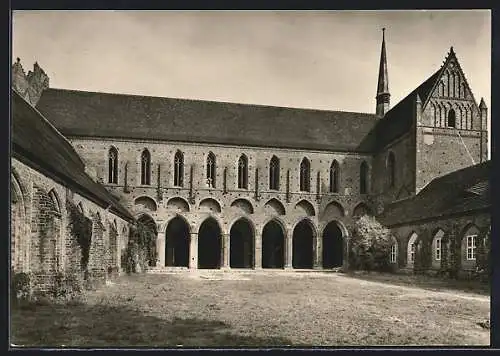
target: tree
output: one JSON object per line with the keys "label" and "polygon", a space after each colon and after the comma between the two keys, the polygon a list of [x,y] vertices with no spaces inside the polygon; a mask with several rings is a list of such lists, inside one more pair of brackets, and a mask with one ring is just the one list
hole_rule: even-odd
{"label": "tree", "polygon": [[351,241],[350,264],[353,269],[386,271],[390,269],[390,253],[392,242],[392,236],[390,230],[382,225],[372,216],[365,215],[356,220]]}

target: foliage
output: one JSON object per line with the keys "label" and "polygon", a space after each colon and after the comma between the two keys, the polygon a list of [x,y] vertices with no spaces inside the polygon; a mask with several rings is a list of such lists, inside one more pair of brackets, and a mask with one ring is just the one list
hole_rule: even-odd
{"label": "foliage", "polygon": [[31,293],[31,279],[29,274],[22,272],[18,272],[16,273],[12,273],[10,283],[11,301],[16,304],[24,302],[29,300]]}
{"label": "foliage", "polygon": [[353,269],[385,271],[391,271],[391,265],[389,261],[392,242],[392,237],[390,231],[379,223],[374,217],[365,215],[356,220],[351,241],[350,266]]}
{"label": "foliage", "polygon": [[70,230],[72,235],[76,238],[82,252],[81,262],[81,266],[84,271],[87,268],[88,264],[92,233],[92,224],[91,220],[84,216],[84,214],[71,201],[67,200],[66,208],[69,214],[69,224],[68,226]]}
{"label": "foliage", "polygon": [[61,302],[65,304],[77,301],[81,299],[83,291],[83,287],[81,279],[75,274],[71,273],[67,273],[57,272],[52,278],[52,282],[49,291],[48,295],[53,301],[57,302]]}
{"label": "foliage", "polygon": [[156,234],[153,228],[144,222],[138,221],[136,225],[129,228],[129,242],[124,255],[125,259],[125,269],[127,273],[135,273],[146,270],[148,265],[153,267],[156,263],[157,254],[156,249]]}

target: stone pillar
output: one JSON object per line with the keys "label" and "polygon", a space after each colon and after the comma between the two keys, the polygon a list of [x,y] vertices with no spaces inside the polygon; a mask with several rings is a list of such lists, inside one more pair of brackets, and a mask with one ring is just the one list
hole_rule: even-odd
{"label": "stone pillar", "polygon": [[254,244],[254,269],[262,269],[262,235],[258,232],[255,237]]}
{"label": "stone pillar", "polygon": [[224,269],[229,269],[230,267],[230,239],[230,235],[228,234],[223,234],[221,235],[222,249],[222,260],[221,267]]}
{"label": "stone pillar", "polygon": [[313,269],[322,269],[322,240],[319,236],[315,236],[314,238],[313,236]]}
{"label": "stone pillar", "polygon": [[292,237],[287,234],[285,236],[285,253],[284,268],[287,269],[292,269],[293,253],[293,241]]}
{"label": "stone pillar", "polygon": [[349,261],[350,243],[350,239],[346,236],[342,239],[344,239],[344,248],[342,268],[345,270],[348,270],[349,268]]}
{"label": "stone pillar", "polygon": [[159,267],[164,267],[165,265],[165,252],[166,242],[164,234],[158,234],[157,242],[156,246],[157,250],[158,258],[156,266]]}
{"label": "stone pillar", "polygon": [[189,264],[189,269],[197,269],[198,267],[198,233],[191,233],[190,236],[190,243]]}

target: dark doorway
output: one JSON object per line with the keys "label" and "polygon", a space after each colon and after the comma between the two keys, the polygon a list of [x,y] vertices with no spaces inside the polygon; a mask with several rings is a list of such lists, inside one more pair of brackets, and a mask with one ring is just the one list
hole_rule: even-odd
{"label": "dark doorway", "polygon": [[240,219],[233,224],[230,231],[230,268],[253,268],[253,236],[252,229],[249,222],[244,219]]}
{"label": "dark doorway", "polygon": [[143,235],[142,239],[147,239],[144,247],[147,258],[148,264],[151,267],[156,266],[157,258],[156,244],[157,238],[157,231],[156,224],[153,218],[148,215],[144,214],[138,220],[137,233]]}
{"label": "dark doorway", "polygon": [[200,227],[198,234],[198,269],[216,269],[221,267],[221,248],[222,247],[221,240],[221,230],[216,220],[210,217],[209,219],[205,220]]}
{"label": "dark doorway", "polygon": [[263,230],[262,237],[262,268],[283,268],[284,264],[285,240],[283,230],[279,223],[275,221],[271,221],[266,224]]}
{"label": "dark doorway", "polygon": [[300,268],[309,269],[313,267],[313,232],[312,228],[310,224],[307,220],[303,220],[297,224],[293,232],[293,247],[292,264],[293,268]]}
{"label": "dark doorway", "polygon": [[341,267],[343,263],[343,234],[339,226],[336,222],[330,222],[326,227],[323,232],[322,243],[322,248],[323,268],[330,268]]}
{"label": "dark doorway", "polygon": [[165,243],[166,241],[165,250],[165,266],[189,267],[189,246],[190,244],[189,227],[185,220],[180,217],[174,217],[169,223],[166,230]]}

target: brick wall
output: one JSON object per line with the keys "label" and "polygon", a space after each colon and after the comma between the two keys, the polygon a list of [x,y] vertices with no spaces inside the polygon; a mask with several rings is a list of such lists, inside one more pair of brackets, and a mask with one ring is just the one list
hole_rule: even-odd
{"label": "brick wall", "polygon": [[[121,231],[128,231],[127,222],[89,200],[67,189],[57,182],[26,165],[16,159],[12,159],[12,168],[11,181],[15,197],[11,205],[11,249],[11,263],[14,272],[26,272],[32,275],[35,289],[47,290],[52,282],[52,278],[57,271],[63,271],[81,273],[81,250],[76,239],[71,233],[69,227],[69,215],[66,209],[66,203],[67,199],[83,206],[85,215],[89,217],[99,215],[106,221],[115,221]],[[104,239],[106,235],[96,231],[92,239],[96,241],[96,248],[90,253],[94,268],[106,271],[109,263],[104,246]],[[120,261],[120,256],[118,245],[114,244],[114,250],[107,253],[113,255],[112,260],[118,268]],[[107,273],[94,273],[94,277],[100,282],[104,281]],[[118,239],[124,238],[118,234]]]}

